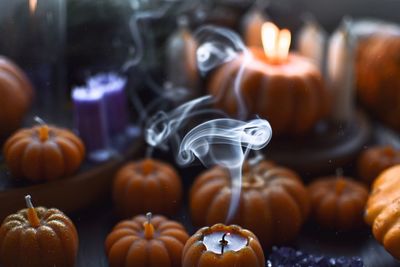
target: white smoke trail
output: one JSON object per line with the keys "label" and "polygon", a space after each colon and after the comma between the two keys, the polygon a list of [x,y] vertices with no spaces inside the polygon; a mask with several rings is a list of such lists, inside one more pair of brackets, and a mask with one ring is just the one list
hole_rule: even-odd
{"label": "white smoke trail", "polygon": [[204,107],[213,103],[213,98],[208,95],[187,102],[169,112],[159,111],[147,121],[145,129],[145,139],[148,144],[153,147],[157,147],[163,149],[168,149],[167,142],[170,141],[174,143],[178,147],[180,143],[180,138],[177,132],[182,129],[187,121],[193,117],[208,113],[214,115],[227,116],[221,111]]}
{"label": "white smoke trail", "polygon": [[[243,59],[242,63],[234,80],[234,88],[233,88],[237,102],[238,110],[237,118],[244,119],[248,116],[248,111],[245,103],[244,103],[241,91],[241,83],[245,69],[252,59],[252,55],[248,50],[246,46],[238,34],[226,28],[209,25],[200,28],[195,34],[195,38],[198,40],[199,46],[197,50],[197,62],[199,71],[204,75],[210,71],[223,64],[233,60],[240,55]],[[217,96],[217,100],[222,97],[224,97],[224,93],[221,89],[221,94]]]}
{"label": "white smoke trail", "polygon": [[[147,121],[145,136],[146,141],[151,147],[168,148],[167,141],[173,142],[179,150],[176,156],[178,163],[184,165],[191,163],[197,157],[206,166],[219,165],[228,169],[231,177],[232,194],[227,221],[231,220],[237,209],[240,199],[242,179],[242,166],[246,157],[250,150],[259,150],[266,146],[272,137],[272,130],[267,120],[257,119],[248,122],[227,118],[211,120],[198,125],[186,134],[182,141],[178,133],[190,118],[206,113],[220,114],[225,115],[222,111],[204,108],[217,100],[208,95],[188,102],[167,113],[161,111]],[[247,116],[247,110],[243,101],[240,88],[242,77],[247,65],[251,60],[252,56],[238,35],[228,29],[212,26],[204,26],[195,33],[195,37],[198,41],[199,45],[196,55],[199,72],[204,75],[219,66],[240,56],[244,58],[242,64],[234,81],[234,88],[238,105],[238,116],[241,120]]]}
{"label": "white smoke trail", "polygon": [[272,136],[272,130],[268,121],[261,119],[255,119],[247,122],[231,119],[216,119],[201,124],[192,129],[183,139],[180,146],[177,160],[179,164],[186,165],[192,162],[196,157],[206,166],[218,165],[226,168],[230,171],[231,179],[232,194],[227,219],[227,223],[232,219],[239,205],[240,199],[242,180],[242,166],[247,155],[250,150],[259,150],[265,147],[269,142]]}

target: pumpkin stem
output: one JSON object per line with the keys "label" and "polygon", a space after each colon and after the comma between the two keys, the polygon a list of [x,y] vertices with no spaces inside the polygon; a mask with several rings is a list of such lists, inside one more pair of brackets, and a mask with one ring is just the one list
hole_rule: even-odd
{"label": "pumpkin stem", "polygon": [[32,227],[39,227],[40,225],[40,219],[39,219],[36,211],[34,207],[33,206],[32,202],[31,197],[32,196],[29,195],[25,196],[26,205],[28,209],[28,213],[27,214],[28,220]]}
{"label": "pumpkin stem", "polygon": [[229,236],[229,233],[224,233],[222,237],[222,238],[223,239],[218,242],[221,244],[221,254],[223,254],[225,246],[229,245],[228,244],[228,241],[226,240],[225,239],[228,234]]}
{"label": "pumpkin stem", "polygon": [[48,140],[49,136],[49,128],[47,124],[46,124],[44,120],[37,116],[35,116],[34,119],[36,122],[40,124],[39,131],[39,137],[40,141],[44,142]]}
{"label": "pumpkin stem", "polygon": [[144,231],[144,235],[147,240],[148,238],[148,240],[153,238],[155,229],[153,228],[155,227],[151,224],[152,214],[151,212],[146,213],[147,221],[143,223]]}
{"label": "pumpkin stem", "polygon": [[154,163],[152,159],[151,158],[147,158],[143,160],[142,165],[142,169],[144,174],[146,175],[150,174],[153,170],[154,166]]}

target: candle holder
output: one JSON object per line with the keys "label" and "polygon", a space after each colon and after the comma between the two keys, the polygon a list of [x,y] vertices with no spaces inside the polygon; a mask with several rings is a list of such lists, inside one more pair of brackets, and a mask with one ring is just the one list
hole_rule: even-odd
{"label": "candle holder", "polygon": [[350,167],[351,162],[355,160],[356,156],[371,139],[371,125],[364,113],[358,111],[353,118],[346,124],[341,124],[329,122],[322,122],[315,127],[312,132],[305,136],[297,137],[290,137],[285,136],[273,138],[265,151],[265,154],[267,158],[285,166],[292,168],[306,177],[334,173],[337,168]]}

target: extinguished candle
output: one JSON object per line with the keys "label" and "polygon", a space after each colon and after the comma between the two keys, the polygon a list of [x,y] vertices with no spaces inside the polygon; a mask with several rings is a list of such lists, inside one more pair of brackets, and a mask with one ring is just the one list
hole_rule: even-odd
{"label": "extinguished candle", "polygon": [[203,243],[206,247],[207,250],[217,254],[223,254],[226,252],[231,251],[236,252],[246,247],[248,243],[248,239],[241,235],[235,234],[228,232],[215,232],[204,236]]}
{"label": "extinguished candle", "polygon": [[257,239],[253,233],[236,225],[226,226],[222,224],[217,224],[211,227],[205,227],[201,229],[196,233],[187,241],[183,252],[182,267],[202,266],[225,267],[233,266],[240,267],[246,267],[250,266],[255,267],[265,267],[265,261],[263,251]]}
{"label": "extinguished candle", "polygon": [[75,127],[80,137],[82,138],[89,153],[96,154],[96,153],[107,149],[109,140],[107,130],[107,121],[105,112],[105,104],[103,100],[103,93],[96,90],[91,90],[83,87],[79,87],[72,90],[72,97],[74,105],[74,121]]}
{"label": "extinguished candle", "polygon": [[87,84],[90,90],[102,92],[103,96],[105,105],[106,117],[108,125],[107,127],[108,131],[111,136],[121,134],[125,131],[128,124],[128,119],[127,100],[125,91],[126,79],[112,73],[104,73],[88,78]]}

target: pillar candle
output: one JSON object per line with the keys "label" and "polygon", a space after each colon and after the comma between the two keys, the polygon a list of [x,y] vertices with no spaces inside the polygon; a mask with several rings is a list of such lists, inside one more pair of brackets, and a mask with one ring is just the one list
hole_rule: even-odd
{"label": "pillar candle", "polygon": [[328,86],[332,96],[332,105],[331,118],[335,121],[341,123],[347,123],[352,119],[354,112],[354,46],[355,44],[354,39],[350,32],[350,23],[346,19],[340,27],[331,37],[329,41],[327,60],[327,66]]}
{"label": "pillar candle", "polygon": [[106,117],[108,125],[108,132],[111,136],[122,133],[125,131],[128,124],[128,119],[127,100],[125,92],[126,79],[123,78],[113,73],[101,73],[88,79],[87,84],[90,90],[97,91],[101,92],[103,95],[106,113]]}
{"label": "pillar candle", "polygon": [[314,20],[308,20],[301,29],[298,35],[297,44],[298,48],[298,52],[302,55],[313,60],[318,67],[320,69],[321,73],[325,73],[325,69],[324,64],[327,39],[327,34],[318,23]]}
{"label": "pillar candle", "polygon": [[108,145],[107,123],[105,105],[102,92],[97,90],[91,90],[83,87],[79,87],[72,90],[72,97],[74,105],[74,120],[75,128],[84,142],[89,154],[94,154],[100,151],[107,149]]}

